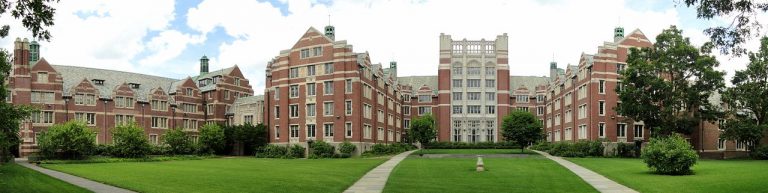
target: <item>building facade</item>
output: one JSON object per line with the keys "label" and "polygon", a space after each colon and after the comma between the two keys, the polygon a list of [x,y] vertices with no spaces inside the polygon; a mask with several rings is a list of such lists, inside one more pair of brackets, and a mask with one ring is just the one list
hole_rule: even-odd
{"label": "building facade", "polygon": [[175,128],[183,129],[195,136],[198,128],[206,123],[226,123],[228,119],[226,113],[237,98],[250,96],[254,94],[248,80],[244,77],[237,66],[208,73],[208,59],[204,56],[200,61],[201,71],[199,75],[182,79],[176,79],[119,71],[71,66],[53,65],[41,57],[37,42],[17,39],[14,43],[14,63],[8,80],[9,92],[8,102],[13,104],[28,105],[38,108],[40,112],[32,114],[30,118],[22,123],[19,134],[22,140],[19,150],[19,156],[24,156],[37,151],[37,136],[51,125],[73,120],[82,120],[97,134],[97,144],[112,144],[111,130],[117,125],[130,122],[135,122],[144,129],[150,142],[156,144],[161,142],[162,136],[168,129]]}

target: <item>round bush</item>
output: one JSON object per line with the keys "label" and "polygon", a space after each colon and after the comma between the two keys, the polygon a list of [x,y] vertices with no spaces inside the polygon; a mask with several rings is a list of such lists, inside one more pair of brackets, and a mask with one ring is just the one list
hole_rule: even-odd
{"label": "round bush", "polygon": [[763,145],[754,149],[751,153],[752,157],[756,159],[767,160],[768,160],[768,145]]}
{"label": "round bush", "polygon": [[647,147],[642,150],[641,156],[643,160],[651,170],[658,172],[656,173],[671,175],[677,175],[690,174],[691,172],[690,168],[698,161],[698,154],[693,150],[691,145],[681,136],[677,134],[664,138],[652,138]]}
{"label": "round bush", "polygon": [[262,148],[256,155],[257,157],[266,158],[282,158],[286,156],[288,152],[288,148],[286,147],[270,144]]}
{"label": "round bush", "polygon": [[111,154],[116,157],[133,158],[144,157],[151,152],[151,147],[149,143],[147,138],[144,133],[144,129],[140,128],[135,124],[128,124],[117,126],[113,131],[114,143],[111,148]]}
{"label": "round bush", "polygon": [[340,153],[350,155],[356,150],[356,146],[349,142],[350,141],[346,141],[342,143],[341,143],[339,147],[339,149]]}
{"label": "round bush", "polygon": [[313,157],[322,158],[330,158],[334,157],[335,152],[335,148],[331,145],[323,141],[317,141],[311,145],[311,153]]}
{"label": "round bush", "polygon": [[191,154],[194,149],[194,144],[190,138],[185,132],[180,129],[172,129],[167,131],[163,139],[164,143],[168,145],[168,153],[175,155]]}
{"label": "round bush", "polygon": [[289,149],[288,153],[288,157],[291,158],[304,158],[305,148],[297,144],[295,144]]}
{"label": "round bush", "polygon": [[66,123],[53,125],[39,137],[38,147],[42,156],[46,158],[63,159],[81,159],[86,157],[92,153],[96,146],[95,141],[96,134],[83,122],[79,121],[71,121]]}

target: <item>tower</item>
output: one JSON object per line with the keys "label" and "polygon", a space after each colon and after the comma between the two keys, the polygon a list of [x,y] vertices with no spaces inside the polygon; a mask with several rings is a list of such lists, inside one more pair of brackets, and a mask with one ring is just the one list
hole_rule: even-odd
{"label": "tower", "polygon": [[209,71],[209,59],[204,55],[200,60],[200,75],[204,75],[208,73]]}
{"label": "tower", "polygon": [[390,64],[389,71],[390,71],[389,73],[390,77],[397,78],[397,62],[395,61],[391,61]]}
{"label": "tower", "polygon": [[39,60],[40,56],[40,49],[39,51],[40,46],[39,46],[38,42],[37,42],[33,40],[30,44],[30,50],[29,48],[30,56],[29,60],[30,64],[34,64],[35,63]]}
{"label": "tower", "polygon": [[557,63],[555,61],[551,61],[553,62],[550,62],[550,70],[549,68],[550,74],[550,79],[554,79],[556,78],[558,74]]}
{"label": "tower", "polygon": [[624,38],[624,28],[619,26],[614,29],[614,42],[618,42],[620,40]]}
{"label": "tower", "polygon": [[331,25],[327,25],[329,26],[325,26],[325,36],[326,36],[330,39],[334,41],[335,41],[335,27]]}

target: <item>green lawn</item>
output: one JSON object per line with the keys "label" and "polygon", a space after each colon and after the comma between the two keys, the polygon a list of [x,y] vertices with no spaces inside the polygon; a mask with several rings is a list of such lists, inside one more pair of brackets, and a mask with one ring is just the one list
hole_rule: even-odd
{"label": "green lawn", "polygon": [[577,176],[558,164],[541,156],[534,155],[524,158],[487,158],[483,160],[487,171],[483,172],[475,172],[476,159],[458,158],[446,158],[434,159],[410,157],[404,160],[394,169],[383,192],[401,192],[405,193],[422,192],[521,192],[597,192],[592,187]]}
{"label": "green lawn", "polygon": [[768,161],[750,160],[699,160],[699,163],[693,167],[694,175],[678,176],[669,176],[652,174],[641,159],[596,158],[569,158],[570,161],[590,169],[611,179],[641,192],[768,192]]}
{"label": "green lawn", "polygon": [[38,172],[16,164],[0,165],[0,192],[4,193],[8,192],[9,193],[36,193],[83,192],[91,192],[87,190]]}
{"label": "green lawn", "polygon": [[158,162],[112,163],[82,164],[51,164],[43,166],[53,169],[140,192],[341,192],[350,186],[369,170],[382,163],[387,159],[362,159],[358,158],[344,159],[268,159],[246,158],[220,158],[214,159]]}
{"label": "green lawn", "polygon": [[424,154],[537,154],[529,150],[522,151],[519,149],[424,149],[413,153],[412,155],[417,155],[421,153]]}

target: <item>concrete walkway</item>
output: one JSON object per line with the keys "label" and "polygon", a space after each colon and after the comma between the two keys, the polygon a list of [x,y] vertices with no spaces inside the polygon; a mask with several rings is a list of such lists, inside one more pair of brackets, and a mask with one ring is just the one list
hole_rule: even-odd
{"label": "concrete walkway", "polygon": [[583,167],[573,163],[560,157],[553,156],[545,152],[543,152],[532,150],[554,161],[568,169],[577,175],[589,184],[599,191],[604,193],[608,192],[613,193],[613,192],[622,193],[636,193],[637,191],[615,182],[601,175]]}
{"label": "concrete walkway", "polygon": [[396,155],[389,160],[370,171],[366,174],[354,184],[343,193],[381,193],[386,183],[391,172],[397,164],[407,157],[410,154],[417,150],[413,150]]}
{"label": "concrete walkway", "polygon": [[87,189],[96,193],[135,193],[132,191],[108,185],[90,180],[72,175],[48,169],[44,168],[28,163],[26,159],[20,159],[16,158],[16,163],[20,165],[31,169],[50,176],[83,188]]}

